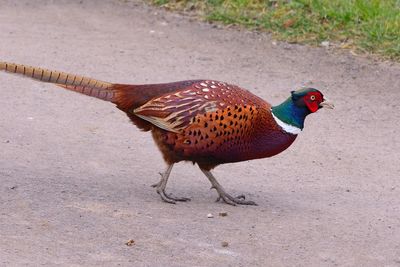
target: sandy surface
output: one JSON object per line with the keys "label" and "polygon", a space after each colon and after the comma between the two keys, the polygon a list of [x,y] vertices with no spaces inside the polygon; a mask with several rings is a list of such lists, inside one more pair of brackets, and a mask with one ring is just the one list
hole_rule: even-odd
{"label": "sandy surface", "polygon": [[[344,53],[333,53],[322,49],[286,44],[274,45],[267,35],[219,28],[187,18],[148,7],[138,2],[104,1],[99,5],[90,0],[72,3],[62,1],[1,1],[0,5],[0,59],[85,75],[112,82],[133,83],[165,82],[197,78],[217,79],[239,84],[275,104],[284,100],[290,91],[304,85],[310,85],[320,89],[337,105],[334,111],[323,110],[308,118],[304,132],[287,151],[273,158],[220,166],[215,171],[215,175],[231,194],[245,193],[260,205],[256,207],[234,207],[214,202],[216,195],[201,172],[190,164],[178,164],[173,171],[167,190],[176,194],[192,197],[192,202],[173,205],[163,203],[150,185],[159,179],[158,172],[166,168],[149,134],[140,132],[111,104],[62,90],[54,86],[0,73],[1,94],[0,101],[0,266],[44,265],[51,266],[365,266],[400,266],[400,90],[400,65],[386,63],[376,63]],[[124,245],[130,238],[136,242],[133,246]],[[229,216],[219,217],[218,212],[227,212]],[[229,242],[228,247],[222,247],[222,241]],[[211,212],[215,218],[206,218]]]}

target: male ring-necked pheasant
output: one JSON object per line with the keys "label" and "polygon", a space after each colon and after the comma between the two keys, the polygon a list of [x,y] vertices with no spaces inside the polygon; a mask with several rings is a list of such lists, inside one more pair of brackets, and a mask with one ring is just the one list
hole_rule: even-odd
{"label": "male ring-necked pheasant", "polygon": [[315,112],[322,107],[333,108],[333,105],[327,102],[320,91],[310,88],[293,91],[288,99],[279,105],[273,106],[248,91],[237,86],[222,82],[210,80],[193,80],[159,84],[135,85],[115,84],[75,75],[33,67],[10,63],[0,62],[0,70],[20,74],[40,81],[53,83],[66,89],[114,103],[118,108],[126,113],[134,124],[143,131],[150,131],[168,166],[161,179],[157,184],[153,185],[163,200],[171,204],[177,201],[188,201],[188,198],[181,198],[170,195],[165,192],[166,185],[174,163],[182,161],[190,161],[197,164],[210,181],[213,187],[218,193],[220,199],[229,204],[256,205],[253,201],[246,200],[243,195],[236,197],[229,195],[217,181],[210,171],[219,164],[236,162],[273,156],[288,148],[302,130],[306,116]]}

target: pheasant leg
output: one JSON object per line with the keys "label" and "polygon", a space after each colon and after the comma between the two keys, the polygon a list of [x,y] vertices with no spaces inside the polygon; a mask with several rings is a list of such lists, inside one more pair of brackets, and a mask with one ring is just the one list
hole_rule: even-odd
{"label": "pheasant leg", "polygon": [[165,190],[167,182],[173,166],[173,164],[172,164],[168,166],[165,172],[161,174],[161,180],[157,183],[152,185],[152,187],[155,187],[157,192],[160,196],[162,200],[168,203],[175,204],[176,204],[176,201],[190,201],[190,198],[182,197],[176,197],[166,193]]}
{"label": "pheasant leg", "polygon": [[234,206],[238,204],[239,205],[257,205],[256,203],[252,201],[246,200],[244,195],[240,195],[236,197],[234,197],[228,194],[224,189],[218,182],[211,172],[203,169],[200,170],[207,176],[212,185],[211,189],[216,189],[217,193],[218,192],[219,196],[216,201],[222,200],[226,203]]}

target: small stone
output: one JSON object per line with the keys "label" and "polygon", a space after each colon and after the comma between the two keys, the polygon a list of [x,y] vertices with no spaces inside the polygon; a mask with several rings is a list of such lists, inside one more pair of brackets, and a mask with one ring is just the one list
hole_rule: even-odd
{"label": "small stone", "polygon": [[321,44],[321,46],[326,47],[326,48],[330,46],[330,42],[328,41],[322,41]]}
{"label": "small stone", "polygon": [[228,215],[228,213],[226,212],[221,212],[220,211],[219,216],[224,217]]}
{"label": "small stone", "polygon": [[129,240],[125,243],[127,246],[132,246],[136,243],[135,242],[133,239],[131,239]]}
{"label": "small stone", "polygon": [[221,241],[221,246],[224,247],[228,247],[229,245],[229,243],[225,241],[223,241],[222,243]]}
{"label": "small stone", "polygon": [[207,218],[213,218],[214,217],[213,214],[209,213],[208,215],[207,213]]}

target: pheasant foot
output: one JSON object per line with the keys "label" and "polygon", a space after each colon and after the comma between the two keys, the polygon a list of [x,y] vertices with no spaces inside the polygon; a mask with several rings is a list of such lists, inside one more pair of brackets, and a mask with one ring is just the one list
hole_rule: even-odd
{"label": "pheasant foot", "polygon": [[245,199],[245,195],[240,195],[236,197],[234,197],[228,194],[224,189],[218,182],[211,172],[203,169],[201,169],[202,171],[207,177],[210,181],[212,185],[211,189],[216,189],[217,193],[218,192],[219,196],[216,201],[222,200],[226,203],[234,206],[239,205],[257,205],[254,201],[246,200]]}
{"label": "pheasant foot", "polygon": [[157,183],[152,185],[152,187],[155,187],[157,192],[160,196],[163,201],[172,204],[176,204],[176,201],[180,201],[184,202],[192,200],[190,198],[173,196],[172,194],[167,194],[165,191],[166,185],[171,171],[173,166],[173,164],[172,164],[167,167],[167,169],[164,173],[160,173],[161,177],[161,180]]}
{"label": "pheasant foot", "polygon": [[230,194],[226,193],[222,187],[222,186],[218,188],[214,186],[212,186],[211,189],[216,189],[219,195],[216,201],[217,202],[221,200],[228,204],[235,206],[236,205],[258,205],[253,201],[245,200],[245,195],[242,194],[235,197],[231,196]]}

